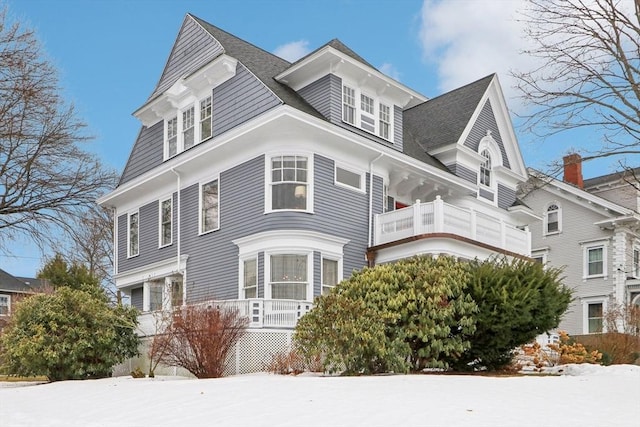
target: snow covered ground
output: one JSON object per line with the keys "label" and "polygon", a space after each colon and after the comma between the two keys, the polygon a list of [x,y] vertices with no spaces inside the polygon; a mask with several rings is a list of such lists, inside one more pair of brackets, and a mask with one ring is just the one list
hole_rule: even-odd
{"label": "snow covered ground", "polygon": [[627,365],[604,367],[588,365],[568,365],[561,376],[496,377],[453,375],[426,375],[358,377],[279,376],[267,374],[258,374],[206,380],[165,377],[153,379],[134,379],[130,377],[17,386],[13,383],[0,383],[0,423],[3,427],[26,426],[252,426],[474,426],[555,426],[640,426],[640,367]]}

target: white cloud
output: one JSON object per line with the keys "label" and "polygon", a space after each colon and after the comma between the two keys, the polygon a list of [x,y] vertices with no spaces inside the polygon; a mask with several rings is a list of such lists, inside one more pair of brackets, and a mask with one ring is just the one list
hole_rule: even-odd
{"label": "white cloud", "polygon": [[290,62],[294,62],[299,59],[306,55],[310,52],[309,46],[309,42],[305,40],[300,40],[292,42],[279,46],[275,49],[273,53],[278,56]]}
{"label": "white cloud", "polygon": [[399,81],[401,80],[400,78],[401,74],[399,71],[393,64],[389,63],[384,63],[379,67],[379,71],[395,80]]}
{"label": "white cloud", "polygon": [[523,37],[523,24],[518,21],[518,10],[522,10],[525,4],[523,0],[498,1],[492,0],[460,0],[456,1],[434,0],[424,0],[421,16],[420,41],[425,59],[437,65],[439,85],[442,91],[447,91],[472,82],[492,73],[498,73],[506,98],[513,99],[516,93],[512,87],[514,82],[509,75],[509,70],[527,70],[533,66],[533,58],[520,53],[528,46]]}

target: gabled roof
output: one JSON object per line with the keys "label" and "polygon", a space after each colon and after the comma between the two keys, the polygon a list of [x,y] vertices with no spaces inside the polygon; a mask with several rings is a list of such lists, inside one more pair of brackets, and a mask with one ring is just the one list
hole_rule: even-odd
{"label": "gabled roof", "polygon": [[627,179],[636,180],[640,175],[640,167],[637,168],[621,170],[610,174],[600,176],[587,179],[584,179],[583,184],[585,188],[596,187],[605,184],[610,184],[618,182],[626,178]]}
{"label": "gabled roof", "polygon": [[404,118],[405,134],[409,133],[417,138],[417,142],[426,153],[435,148],[455,143],[459,140],[462,134],[472,117],[495,75],[491,74],[479,80],[431,99],[421,104],[404,111]]}
{"label": "gabled roof", "polygon": [[[21,279],[13,276],[0,268],[0,292],[4,291],[6,292],[29,293],[34,292],[34,289],[37,288],[40,283],[40,281],[36,279],[27,279],[23,278]],[[32,281],[31,284],[25,283],[28,281]]]}

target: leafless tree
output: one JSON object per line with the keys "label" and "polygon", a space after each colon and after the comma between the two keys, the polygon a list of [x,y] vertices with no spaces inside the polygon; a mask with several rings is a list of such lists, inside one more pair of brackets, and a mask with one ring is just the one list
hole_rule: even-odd
{"label": "leafless tree", "polygon": [[[570,129],[589,127],[604,139],[601,147],[583,154],[583,161],[604,157],[640,154],[640,0],[527,0],[528,7],[521,13],[525,26],[525,34],[535,46],[523,53],[541,59],[536,69],[512,72],[523,100],[528,108],[525,118],[524,130],[538,136],[545,137]],[[621,167],[626,168],[632,167],[622,160]]]}
{"label": "leafless tree", "polygon": [[86,149],[86,144],[91,138],[86,134],[85,125],[77,116],[72,105],[65,103],[61,96],[56,70],[45,57],[33,31],[24,28],[18,23],[10,23],[5,9],[0,9],[0,248],[6,248],[9,240],[18,236],[25,236],[43,246],[50,242],[50,238],[62,229],[69,230],[73,223],[72,219],[84,218],[88,209],[103,192],[115,183],[115,174],[103,166],[95,155]]}

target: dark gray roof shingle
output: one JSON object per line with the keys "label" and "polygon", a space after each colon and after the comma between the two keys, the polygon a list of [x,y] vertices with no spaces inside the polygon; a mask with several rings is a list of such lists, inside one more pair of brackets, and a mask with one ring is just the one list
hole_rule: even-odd
{"label": "dark gray roof shingle", "polygon": [[39,286],[40,281],[36,279],[32,279],[24,280],[13,276],[0,268],[0,291],[5,291],[23,293],[29,293],[34,292],[34,289],[38,287],[31,284],[27,284],[26,281],[37,281]]}

